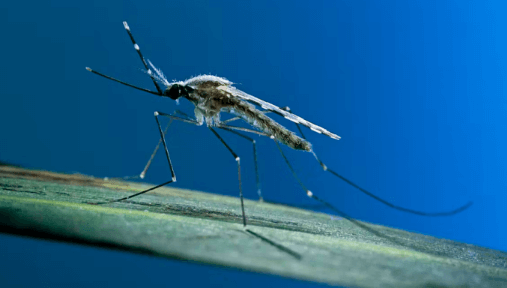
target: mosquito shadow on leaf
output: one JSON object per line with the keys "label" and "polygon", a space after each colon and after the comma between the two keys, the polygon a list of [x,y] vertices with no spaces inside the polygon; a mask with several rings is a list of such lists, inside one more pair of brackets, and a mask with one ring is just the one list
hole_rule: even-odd
{"label": "mosquito shadow on leaf", "polygon": [[302,258],[301,254],[298,253],[288,248],[269,239],[259,234],[254,232],[249,229],[244,230],[251,235],[252,235],[266,243],[280,250],[281,251],[286,253],[298,260],[301,260]]}

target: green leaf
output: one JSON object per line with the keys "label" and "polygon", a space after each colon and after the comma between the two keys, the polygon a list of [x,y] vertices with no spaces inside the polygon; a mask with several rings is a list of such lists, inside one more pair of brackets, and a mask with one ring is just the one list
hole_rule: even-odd
{"label": "green leaf", "polygon": [[10,233],[105,247],[211,264],[329,284],[362,287],[492,287],[507,286],[507,253],[371,224],[290,207],[246,200],[245,207],[248,220],[247,230],[242,225],[239,198],[165,187],[129,200],[105,205],[91,205],[86,203],[114,199],[147,189],[154,185],[104,180],[90,177],[24,169],[12,166],[0,166],[0,231]]}

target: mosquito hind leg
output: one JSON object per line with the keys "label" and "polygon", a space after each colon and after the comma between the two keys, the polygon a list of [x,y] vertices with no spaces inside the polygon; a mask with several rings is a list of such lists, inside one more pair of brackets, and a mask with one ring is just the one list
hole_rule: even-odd
{"label": "mosquito hind leg", "polygon": [[261,189],[259,174],[258,169],[258,163],[257,156],[256,141],[253,139],[247,136],[228,128],[228,127],[224,125],[225,126],[219,126],[219,128],[223,130],[228,131],[245,139],[253,143],[253,154],[254,160],[255,172],[256,178],[257,192],[259,196],[259,201],[262,202],[264,201],[262,196]]}
{"label": "mosquito hind leg", "polygon": [[305,192],[307,196],[316,200],[320,202],[326,206],[339,213],[340,214],[342,214],[342,212],[333,206],[329,203],[319,198],[311,191],[307,188],[298,176],[288,159],[284,153],[277,140],[275,139],[274,141],[278,149],[286,163],[289,169],[298,183]]}
{"label": "mosquito hind leg", "polygon": [[[311,152],[323,170],[328,172],[334,175],[348,184],[370,197],[396,210],[418,215],[425,216],[435,217],[436,216],[448,216],[456,214],[461,212],[469,208],[474,202],[469,202],[462,206],[450,211],[439,212],[435,212],[431,213],[406,208],[398,206],[381,198],[370,192],[364,189],[345,177],[332,170],[320,160],[316,153],[312,150]],[[302,131],[300,124],[296,124],[297,128],[301,135],[303,139],[307,140],[305,136]],[[322,203],[331,208],[332,206],[320,199],[313,197]],[[283,109],[291,113],[289,107],[284,107],[280,109]],[[331,209],[336,210],[336,207]]]}
{"label": "mosquito hind leg", "polygon": [[240,199],[242,212],[243,224],[245,228],[247,224],[246,219],[244,207],[244,203],[242,190],[241,179],[240,158],[230,147],[216,131],[212,127],[208,127],[213,133],[224,145],[229,151],[235,159],[237,163],[238,171],[239,189],[240,195]]}
{"label": "mosquito hind leg", "polygon": [[[348,184],[353,187],[370,197],[396,210],[418,215],[425,216],[435,217],[436,216],[448,216],[456,214],[461,212],[469,208],[474,202],[469,202],[464,205],[453,210],[440,212],[427,212],[410,209],[399,206],[387,201],[364,189],[348,179],[329,168],[328,166],[323,163],[314,151],[311,151],[312,154],[324,171],[326,171],[334,175]],[[298,124],[298,128],[301,132],[301,130]]]}
{"label": "mosquito hind leg", "polygon": [[342,217],[346,218],[354,222],[356,221],[354,220],[345,214],[340,210],[332,205],[328,202],[322,199],[317,196],[305,186],[296,173],[294,169],[290,163],[288,159],[283,152],[277,140],[274,140],[276,145],[278,149],[285,161],[294,177],[305,192],[308,197],[313,199],[319,202],[323,205],[334,211],[336,213]]}

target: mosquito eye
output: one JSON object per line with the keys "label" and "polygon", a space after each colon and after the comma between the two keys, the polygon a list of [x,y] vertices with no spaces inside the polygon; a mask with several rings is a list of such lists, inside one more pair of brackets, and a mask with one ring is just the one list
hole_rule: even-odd
{"label": "mosquito eye", "polygon": [[172,88],[166,89],[164,94],[174,100],[176,100],[180,97],[181,97],[180,91],[181,91],[180,85],[176,84],[171,87]]}

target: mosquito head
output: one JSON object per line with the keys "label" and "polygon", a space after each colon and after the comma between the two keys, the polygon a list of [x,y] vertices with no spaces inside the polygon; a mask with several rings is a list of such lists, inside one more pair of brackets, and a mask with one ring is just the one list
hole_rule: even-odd
{"label": "mosquito head", "polygon": [[181,97],[188,97],[188,94],[196,90],[189,86],[178,84],[174,84],[172,85],[167,87],[165,91],[164,90],[164,95],[169,97],[174,100],[176,100]]}

